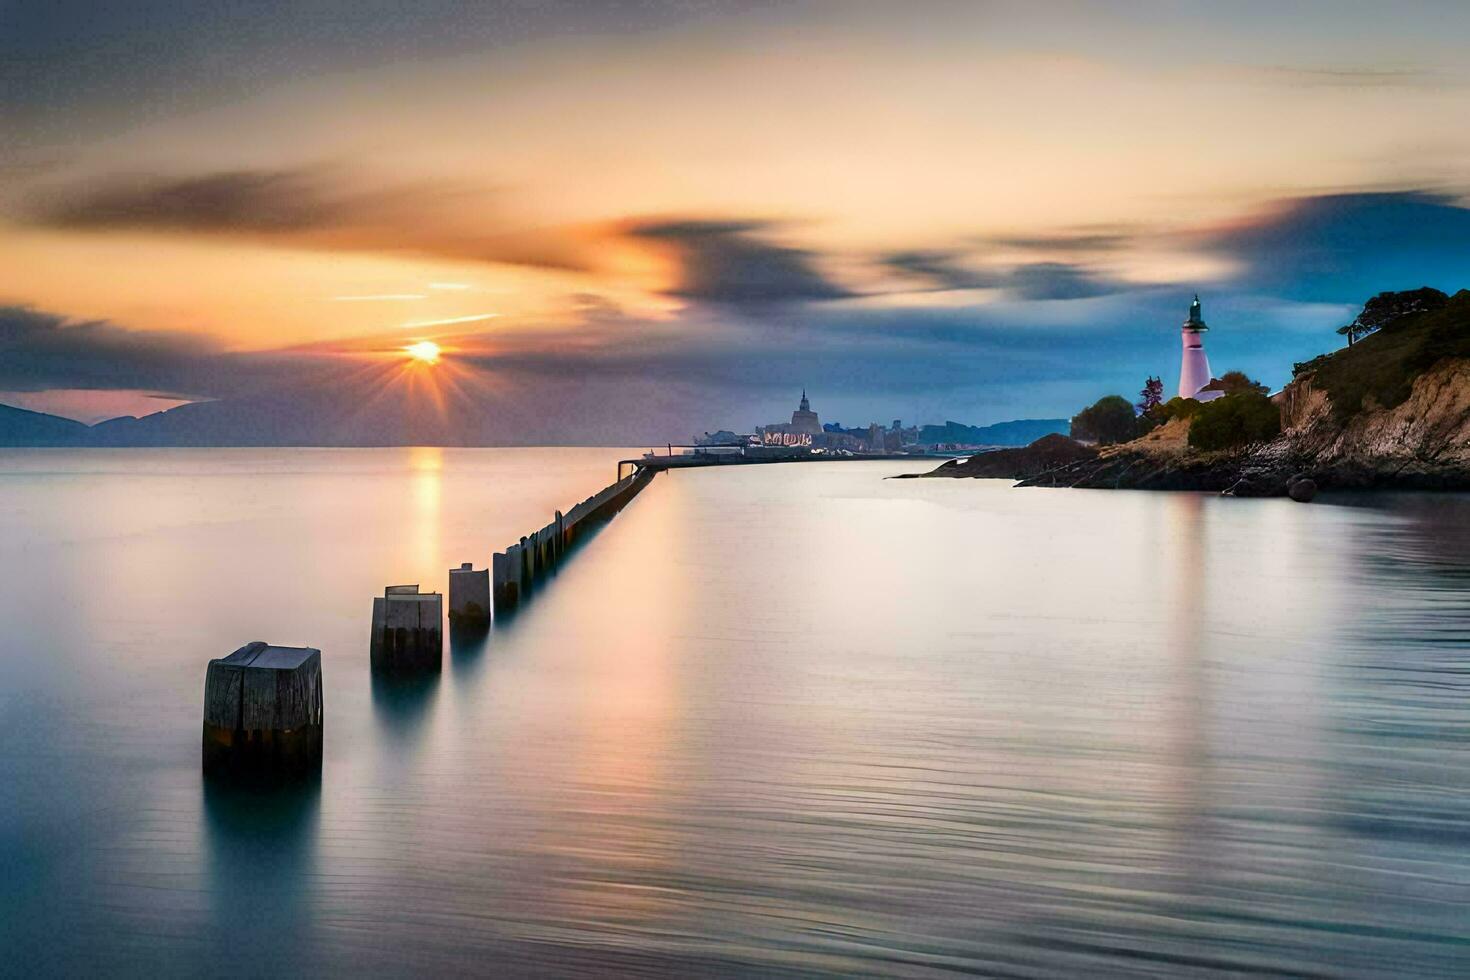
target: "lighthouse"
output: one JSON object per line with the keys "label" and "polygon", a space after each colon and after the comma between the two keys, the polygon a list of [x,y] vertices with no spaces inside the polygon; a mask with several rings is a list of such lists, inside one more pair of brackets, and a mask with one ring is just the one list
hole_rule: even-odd
{"label": "lighthouse", "polygon": [[1197,293],[1190,307],[1188,317],[1181,327],[1182,353],[1179,388],[1179,397],[1184,398],[1193,398],[1200,401],[1207,401],[1220,396],[1222,391],[1200,391],[1211,382],[1212,376],[1203,345],[1202,335],[1208,328],[1202,318],[1200,301]]}

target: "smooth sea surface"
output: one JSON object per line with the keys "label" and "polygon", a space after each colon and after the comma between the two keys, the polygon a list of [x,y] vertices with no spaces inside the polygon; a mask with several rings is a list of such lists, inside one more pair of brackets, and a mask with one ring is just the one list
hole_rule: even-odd
{"label": "smooth sea surface", "polygon": [[[1005,481],[885,480],[932,463],[857,462],[724,468],[664,474],[567,562],[518,615],[482,636],[447,641],[442,673],[411,682],[374,679],[367,660],[371,599],[390,583],[447,589],[447,568],[489,556],[614,479],[619,449],[0,451],[0,975],[537,975],[1450,976],[1470,974],[1470,496],[1323,495],[1312,505],[1187,494],[1013,489]],[[199,769],[205,663],[253,639],[323,650],[326,751],[320,786],[266,794],[205,786]]]}

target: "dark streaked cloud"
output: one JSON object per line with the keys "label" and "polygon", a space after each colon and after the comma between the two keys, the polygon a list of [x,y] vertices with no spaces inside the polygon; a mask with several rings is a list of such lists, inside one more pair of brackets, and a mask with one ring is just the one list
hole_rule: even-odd
{"label": "dark streaked cloud", "polygon": [[1451,293],[1470,282],[1470,210],[1449,196],[1425,191],[1338,194],[1287,199],[1248,219],[1182,236],[1179,244],[1229,259],[1239,265],[1232,281],[1252,291],[1307,302],[1358,302],[1381,291],[1430,285]]}
{"label": "dark streaked cloud", "polygon": [[[996,266],[977,268],[962,264],[967,253],[954,249],[916,249],[880,256],[880,264],[909,276],[924,280],[939,290],[1006,289],[1012,297],[1027,300],[1069,300],[1095,297],[1136,290],[1140,285],[1112,278],[1088,263],[1053,261],[1028,262],[1009,267]],[[1130,240],[1125,235],[1073,235],[1064,233],[1054,237],[992,239],[995,244],[1003,243],[1015,248],[1055,251],[1103,251],[1121,247]]]}
{"label": "dark streaked cloud", "polygon": [[332,194],[323,172],[299,169],[295,170],[242,170],[176,178],[160,177],[110,178],[69,188],[63,196],[37,209],[39,223],[62,228],[97,229],[154,229],[199,232],[293,232],[338,226],[352,219],[357,208],[352,199]]}
{"label": "dark streaked cloud", "polygon": [[1326,66],[1303,66],[1281,65],[1258,69],[1268,80],[1283,82],[1290,85],[1365,88],[1420,86],[1440,83],[1443,79],[1441,73],[1422,67],[1379,67],[1352,65]]}
{"label": "dark streaked cloud", "polygon": [[1101,296],[1128,290],[1136,287],[1105,278],[1086,266],[1059,262],[1040,262],[1021,265],[1011,271],[1007,285],[1017,297],[1029,300],[1070,300]]}
{"label": "dark streaked cloud", "polygon": [[1105,252],[1121,250],[1135,244],[1137,237],[1137,229],[1104,230],[1066,230],[1028,235],[999,236],[982,239],[986,244],[1018,249],[1052,252]]}
{"label": "dark streaked cloud", "polygon": [[671,251],[677,264],[677,281],[669,292],[685,298],[734,306],[754,306],[805,301],[840,299],[854,296],[849,290],[828,280],[815,266],[813,253],[771,242],[760,236],[772,227],[765,221],[678,220],[634,222],[625,231],[633,238],[663,245]]}
{"label": "dark streaked cloud", "polygon": [[593,234],[583,229],[520,227],[508,221],[467,223],[465,213],[479,213],[490,191],[465,182],[445,181],[376,186],[358,175],[333,167],[311,166],[273,169],[242,169],[183,175],[108,175],[52,186],[34,194],[23,217],[36,226],[85,231],[134,231],[274,240],[301,247],[335,250],[409,254],[556,269],[587,269],[592,265]]}
{"label": "dark streaked cloud", "polygon": [[173,331],[130,329],[105,320],[79,320],[26,306],[0,306],[0,390],[27,392],[53,390],[140,390],[188,399],[229,397],[257,390],[308,384],[352,368],[344,359],[325,349],[301,348],[246,353],[229,351],[210,338],[198,334]]}
{"label": "dark streaked cloud", "polygon": [[24,307],[0,307],[0,388],[21,391],[45,390],[50,388],[186,390],[200,363],[221,353],[216,345],[196,335],[161,331],[131,331],[105,321],[71,321],[61,316]]}
{"label": "dark streaked cloud", "polygon": [[936,288],[957,290],[995,288],[1005,284],[1005,276],[997,271],[972,269],[960,264],[964,254],[956,250],[934,249],[920,249],[894,252],[880,258],[882,264],[898,272],[928,281]]}

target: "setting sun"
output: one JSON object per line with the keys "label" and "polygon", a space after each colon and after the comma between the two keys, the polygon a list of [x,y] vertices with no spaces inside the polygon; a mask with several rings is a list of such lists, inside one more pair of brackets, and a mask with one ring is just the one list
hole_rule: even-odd
{"label": "setting sun", "polygon": [[431,341],[420,341],[402,348],[413,359],[428,364],[436,364],[440,359],[441,349],[437,344]]}

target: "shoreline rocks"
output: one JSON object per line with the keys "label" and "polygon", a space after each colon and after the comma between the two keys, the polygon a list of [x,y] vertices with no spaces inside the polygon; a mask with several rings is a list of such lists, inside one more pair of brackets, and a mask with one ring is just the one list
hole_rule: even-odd
{"label": "shoreline rocks", "polygon": [[996,478],[1017,480],[1039,475],[1062,466],[1094,460],[1100,454],[1097,449],[1058,434],[1049,434],[1024,447],[1000,449],[977,453],[965,459],[949,460],[931,472],[919,474],[906,474],[898,478]]}

